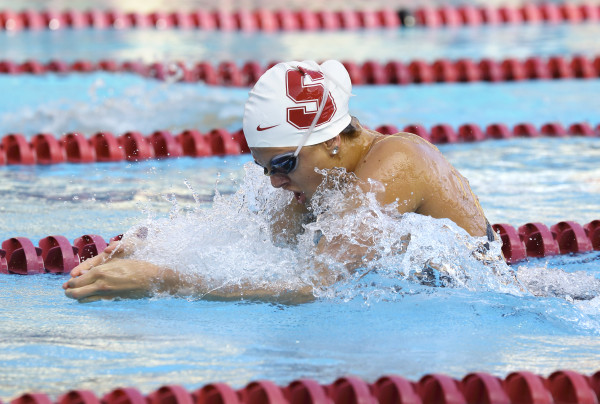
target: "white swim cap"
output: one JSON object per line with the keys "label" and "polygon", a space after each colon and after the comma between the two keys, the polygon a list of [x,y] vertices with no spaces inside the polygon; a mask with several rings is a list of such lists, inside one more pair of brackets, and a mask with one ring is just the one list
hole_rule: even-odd
{"label": "white swim cap", "polygon": [[[322,107],[322,112],[304,145],[314,145],[335,137],[350,124],[351,120],[348,107],[352,86],[349,74],[339,61],[329,60],[320,65],[313,61],[279,63],[264,73],[249,93],[249,97],[246,102],[243,120],[243,131],[249,147],[297,147],[301,145],[312,123],[318,115],[319,107]],[[323,108],[322,104],[325,95],[327,99]]]}

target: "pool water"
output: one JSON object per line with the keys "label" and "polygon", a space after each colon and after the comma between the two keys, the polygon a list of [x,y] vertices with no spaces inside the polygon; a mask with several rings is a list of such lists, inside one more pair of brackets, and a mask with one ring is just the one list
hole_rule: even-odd
{"label": "pool water", "polygon": [[[534,260],[512,267],[497,267],[508,278],[514,270],[520,282],[503,284],[471,259],[455,266],[455,283],[449,287],[428,287],[395,274],[403,259],[394,255],[375,274],[319,292],[321,297],[311,303],[291,305],[251,301],[223,302],[167,297],[81,304],[66,298],[61,288],[65,276],[0,276],[0,396],[4,401],[27,391],[44,391],[54,396],[73,388],[86,388],[102,394],[118,386],[136,386],[146,393],[169,382],[195,388],[209,382],[224,381],[238,387],[263,377],[281,384],[306,376],[325,383],[350,373],[371,381],[384,374],[396,373],[413,379],[434,371],[460,377],[471,371],[485,371],[502,376],[516,369],[546,374],[563,367],[585,373],[596,371],[600,358],[600,252]],[[150,260],[171,259],[174,265],[214,274],[221,282],[247,276],[247,271],[293,283],[299,275],[293,269],[310,255],[307,250],[295,250],[243,237],[259,233],[258,217],[250,208],[237,215],[241,196],[260,197],[250,185],[266,184],[248,155],[195,159],[187,158],[137,163],[1,167],[0,173],[0,237],[26,236],[34,240],[57,233],[72,239],[89,232],[109,238],[139,223],[156,227],[172,237],[158,240],[145,252]],[[190,84],[161,83],[126,74],[98,74],[0,77],[0,133],[19,132],[29,137],[43,131],[58,135],[75,130],[90,135],[102,129],[118,134],[134,129],[146,133],[159,129],[239,129],[247,90]],[[363,34],[335,33],[308,49],[301,43],[315,34],[281,36],[215,35],[203,43],[195,34],[152,33],[169,46],[135,45],[151,38],[136,32],[98,33],[97,58],[251,59],[329,57],[365,59],[508,56],[598,52],[597,41],[579,41],[580,36],[590,38],[597,26],[497,28],[498,43],[487,28],[448,30],[445,36],[424,31],[369,33],[369,52],[352,52]],[[570,137],[509,140],[439,146],[441,151],[469,180],[491,222],[518,225],[536,220],[549,225],[568,219],[583,224],[600,217],[600,144],[598,138]],[[507,123],[598,122],[600,80],[563,80],[496,84],[355,87],[350,111],[368,126],[419,124]],[[0,34],[0,43],[12,59],[49,59],[58,55],[67,61],[91,55],[69,45],[75,34],[45,33]],[[399,228],[413,222],[411,230],[423,244],[461,246],[460,229],[444,232],[443,222],[407,217]],[[432,251],[438,259],[454,259],[441,247]],[[276,200],[282,196],[259,186],[266,197]],[[451,49],[442,38],[459,38]]]}

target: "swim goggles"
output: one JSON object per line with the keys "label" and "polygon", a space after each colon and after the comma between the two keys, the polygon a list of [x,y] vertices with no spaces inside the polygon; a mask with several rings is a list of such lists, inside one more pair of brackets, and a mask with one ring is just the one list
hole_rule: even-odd
{"label": "swim goggles", "polygon": [[[290,152],[279,155],[272,158],[269,163],[270,168],[264,167],[264,174],[270,176],[275,174],[288,175],[296,169],[298,164],[298,156],[300,151],[307,142],[323,112],[329,93],[329,88],[327,82],[327,78],[324,72],[323,71],[324,83],[323,99],[322,99],[318,110],[311,124],[295,152]],[[306,74],[301,66],[297,68],[304,74]]]}

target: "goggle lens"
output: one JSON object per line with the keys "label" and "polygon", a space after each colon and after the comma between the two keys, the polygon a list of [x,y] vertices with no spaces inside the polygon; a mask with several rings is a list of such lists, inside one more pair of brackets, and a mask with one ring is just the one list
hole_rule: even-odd
{"label": "goggle lens", "polygon": [[275,157],[271,159],[269,166],[270,166],[270,173],[265,167],[265,174],[267,175],[280,174],[287,175],[296,169],[298,160],[297,156],[294,155],[294,153],[287,153]]}
{"label": "goggle lens", "polygon": [[275,174],[288,175],[296,169],[298,162],[298,157],[292,153],[286,153],[281,155],[273,157],[270,161],[269,165],[270,169],[264,166],[264,175],[270,176]]}

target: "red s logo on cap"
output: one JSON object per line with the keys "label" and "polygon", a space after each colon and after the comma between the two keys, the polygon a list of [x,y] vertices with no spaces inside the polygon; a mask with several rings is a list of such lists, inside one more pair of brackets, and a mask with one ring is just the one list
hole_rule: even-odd
{"label": "red s logo on cap", "polygon": [[[291,69],[286,72],[286,93],[289,98],[297,104],[306,104],[302,106],[287,108],[287,121],[292,125],[299,129],[308,129],[315,117],[322,101],[324,92],[324,88],[323,84],[314,81],[324,81],[324,75],[320,72],[310,70],[300,67],[297,69]],[[332,95],[329,93],[322,113],[315,127],[319,126],[330,121],[337,109]],[[316,103],[316,107],[313,112],[307,112],[307,104]],[[314,84],[305,84],[303,78],[310,75]]]}

